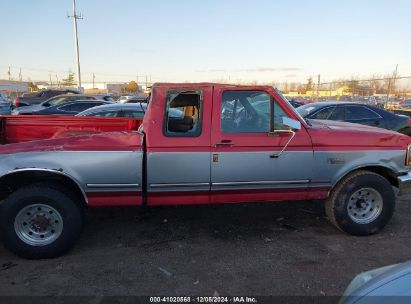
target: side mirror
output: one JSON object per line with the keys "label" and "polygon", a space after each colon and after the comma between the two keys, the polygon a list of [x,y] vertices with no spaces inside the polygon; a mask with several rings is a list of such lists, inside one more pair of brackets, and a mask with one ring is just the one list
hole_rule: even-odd
{"label": "side mirror", "polygon": [[296,131],[301,129],[301,123],[298,121],[287,117],[283,117],[282,120],[282,124],[285,126],[290,128],[291,130]]}

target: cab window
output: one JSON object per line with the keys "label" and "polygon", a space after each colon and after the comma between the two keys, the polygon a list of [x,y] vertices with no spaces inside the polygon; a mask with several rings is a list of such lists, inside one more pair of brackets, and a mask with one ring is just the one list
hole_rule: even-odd
{"label": "cab window", "polygon": [[225,91],[222,96],[221,111],[221,128],[224,133],[245,133],[264,132],[266,133],[270,131],[270,104],[272,100],[274,104],[274,110],[272,115],[274,115],[274,129],[285,129],[282,125],[282,118],[287,116],[283,110],[278,104],[268,93],[260,91]]}
{"label": "cab window", "polygon": [[186,137],[195,137],[201,135],[202,109],[202,96],[200,91],[169,91],[167,95],[164,128],[164,132],[165,136]]}

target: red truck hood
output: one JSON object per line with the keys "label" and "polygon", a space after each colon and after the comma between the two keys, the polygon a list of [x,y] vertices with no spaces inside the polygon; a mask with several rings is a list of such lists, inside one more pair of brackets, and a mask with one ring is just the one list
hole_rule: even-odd
{"label": "red truck hood", "polygon": [[314,147],[340,146],[341,147],[368,147],[373,148],[387,147],[405,149],[407,148],[408,144],[411,144],[411,137],[399,133],[394,131],[358,124],[327,120],[308,120],[311,124],[308,130],[311,136]]}
{"label": "red truck hood", "polygon": [[66,137],[51,139],[37,140],[12,144],[0,145],[0,154],[24,153],[31,152],[36,152],[87,151],[109,152],[122,151],[141,151],[143,143],[143,135],[135,131],[120,131],[116,132],[106,132],[83,135],[74,135]]}

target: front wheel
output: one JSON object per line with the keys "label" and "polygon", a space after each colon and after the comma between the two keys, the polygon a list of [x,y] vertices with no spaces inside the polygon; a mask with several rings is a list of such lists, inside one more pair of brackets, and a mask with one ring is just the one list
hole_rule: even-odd
{"label": "front wheel", "polygon": [[22,188],[11,194],[1,206],[0,213],[0,219],[1,231],[5,246],[18,255],[25,258],[33,259],[52,258],[61,255],[70,249],[79,236],[82,226],[83,220],[81,207],[68,195],[61,189],[43,184],[37,184]]}
{"label": "front wheel", "polygon": [[395,193],[390,183],[382,176],[372,172],[362,170],[353,173],[348,176],[336,186],[327,200],[325,206],[327,216],[336,227],[343,231],[353,235],[371,235],[381,230],[388,223],[392,216],[395,208]]}

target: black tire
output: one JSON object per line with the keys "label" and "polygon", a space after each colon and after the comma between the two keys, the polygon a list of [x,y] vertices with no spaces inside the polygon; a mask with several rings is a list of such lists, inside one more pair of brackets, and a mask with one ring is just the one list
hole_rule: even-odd
{"label": "black tire", "polygon": [[[57,257],[67,252],[77,240],[82,229],[83,221],[83,209],[70,194],[57,186],[41,183],[24,187],[17,190],[8,197],[1,206],[0,213],[0,227],[4,244],[9,250],[22,257],[30,259],[41,259]],[[58,214],[62,220],[62,224],[59,230],[58,237],[49,244],[37,245],[30,244],[17,234],[15,227],[15,220],[20,211],[34,204],[40,204],[50,207],[57,212],[52,215]],[[45,225],[49,228],[51,220],[47,220]],[[55,232],[52,229],[50,233]],[[43,215],[43,223],[45,218]]]}
{"label": "black tire", "polygon": [[[387,179],[380,175],[369,171],[360,170],[350,174],[337,184],[326,201],[325,204],[325,209],[328,219],[338,228],[343,231],[352,235],[362,236],[374,234],[384,228],[391,218],[395,208],[395,193],[392,186]],[[359,223],[353,220],[350,216],[349,210],[350,206],[349,201],[352,195],[365,188],[372,189],[378,193],[382,199],[382,206],[379,214],[368,223]]]}

